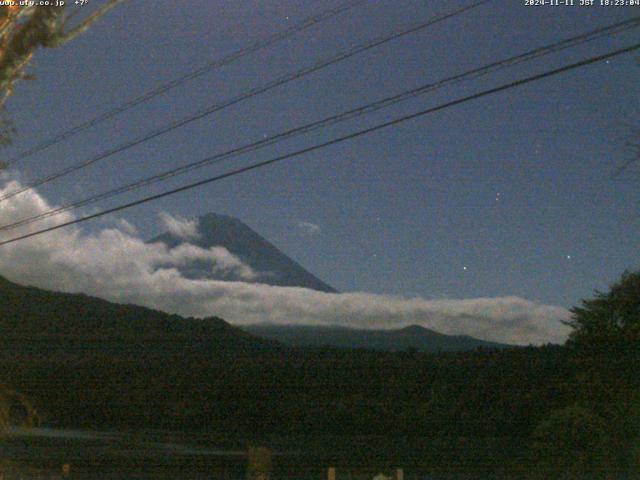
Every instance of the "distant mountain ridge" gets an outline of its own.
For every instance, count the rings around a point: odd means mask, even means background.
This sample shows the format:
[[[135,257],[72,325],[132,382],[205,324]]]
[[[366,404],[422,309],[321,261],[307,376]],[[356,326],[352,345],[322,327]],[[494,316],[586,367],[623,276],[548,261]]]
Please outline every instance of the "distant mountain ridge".
[[[477,348],[497,349],[510,347],[509,345],[486,341],[467,336],[445,335],[417,325],[408,326],[400,329],[378,330],[359,329],[337,326],[284,325],[268,324],[256,324],[242,327],[246,331],[259,337],[280,342],[288,346],[301,347],[326,347],[364,349],[384,351],[401,351],[412,350],[431,353],[473,350]]]
[[[254,279],[241,278],[233,272],[222,273],[214,269],[210,262],[202,261],[193,261],[178,270],[187,278],[251,282],[279,286],[301,287],[325,292],[336,293],[335,289],[312,274],[282,252],[276,247],[237,218],[221,214],[209,213],[198,218],[198,236],[187,240],[171,232],[165,232],[152,239],[148,243],[160,242],[171,248],[187,243],[207,249],[216,246],[225,248],[257,273],[258,277]]]

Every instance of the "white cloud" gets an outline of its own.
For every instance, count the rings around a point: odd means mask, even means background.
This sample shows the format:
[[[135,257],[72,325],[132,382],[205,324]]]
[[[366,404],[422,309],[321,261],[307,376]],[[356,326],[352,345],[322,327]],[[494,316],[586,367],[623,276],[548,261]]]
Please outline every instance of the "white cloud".
[[[312,223],[304,221],[302,221],[297,223],[297,228],[301,230],[304,234],[311,235],[316,235],[320,233],[321,229],[319,225]]]
[[[137,227],[125,219],[117,217],[110,215],[102,217],[103,221],[106,225],[114,225],[120,230],[131,235],[137,235],[138,231]]]
[[[55,290],[86,293],[118,302],[130,302],[174,313],[199,317],[217,315],[237,324],[264,322],[314,324],[336,324],[369,328],[401,327],[411,324],[418,324],[448,334],[467,334],[483,339],[519,344],[561,342],[566,338],[567,330],[558,320],[569,318],[568,310],[515,297],[465,299],[423,299],[361,293],[330,294],[301,288],[277,287],[260,284],[186,279],[177,268],[191,260],[209,260],[222,271],[232,270],[246,280],[255,279],[255,272],[222,247],[214,247],[208,250],[188,244],[172,249],[158,243],[149,245],[137,237],[133,228],[117,226],[104,228],[95,233],[86,233],[80,228],[71,227],[0,247],[0,273],[17,282]],[[2,203],[0,211],[0,226],[51,208],[44,199],[35,192],[26,192]],[[26,226],[14,232],[0,232],[0,240],[74,218],[69,212],[61,216]],[[17,182],[9,182],[4,191],[17,188]],[[185,231],[194,232],[191,226]]]
[[[153,264],[152,268],[156,268],[161,265],[167,265],[163,262],[169,261],[168,265],[180,266],[185,265],[189,262],[199,260],[213,262],[214,268],[224,273],[233,272],[240,278],[246,280],[252,280],[257,278],[257,274],[249,266],[245,264],[236,256],[229,252],[226,248],[218,246],[206,249],[187,243],[185,243],[167,251],[171,256],[166,260],[159,258],[157,263]],[[164,248],[163,244],[153,244],[153,247],[159,247]]]
[[[171,233],[184,240],[195,239],[199,237],[198,229],[199,227],[197,219],[189,220],[173,216],[166,212],[161,212],[159,215],[164,227]]]

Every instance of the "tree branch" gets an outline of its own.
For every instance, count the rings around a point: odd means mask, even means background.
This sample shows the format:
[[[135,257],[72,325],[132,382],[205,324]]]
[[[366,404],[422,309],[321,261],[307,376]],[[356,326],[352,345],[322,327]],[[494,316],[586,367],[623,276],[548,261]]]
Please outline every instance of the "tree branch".
[[[89,27],[105,14],[119,4],[124,2],[126,0],[111,0],[106,4],[104,5],[98,10],[88,17],[81,23],[68,32],[61,31],[53,36],[51,44],[46,46],[51,46],[53,47],[61,45],[75,38],[86,31]],[[66,24],[66,19],[62,24]]]
[[[0,58],[0,107],[2,107],[13,91],[13,87],[16,81],[24,78],[24,71],[32,57],[35,50],[40,47],[51,48],[59,46],[77,37],[83,33],[101,17],[124,0],[109,0],[108,2],[67,33],[64,28],[69,17],[64,18],[64,7],[45,6],[30,8],[23,8],[4,25],[0,31],[0,42],[5,36],[2,54]],[[22,24],[17,25],[17,18],[30,15],[29,19]]]

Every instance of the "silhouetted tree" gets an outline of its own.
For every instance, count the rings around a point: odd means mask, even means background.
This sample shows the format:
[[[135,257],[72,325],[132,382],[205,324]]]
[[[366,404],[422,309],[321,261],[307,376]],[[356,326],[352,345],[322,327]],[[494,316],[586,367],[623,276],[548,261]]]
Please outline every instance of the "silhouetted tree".
[[[638,442],[640,435],[640,356],[640,271],[623,273],[620,279],[610,287],[608,292],[596,292],[595,298],[582,301],[582,306],[572,308],[572,319],[568,323],[573,329],[568,344],[574,354],[577,381],[576,394],[583,405],[588,405],[590,411],[600,418],[606,419],[606,430],[614,454],[611,458],[618,469],[633,470]]]
[[[24,6],[18,5],[0,6],[0,113],[5,114],[2,110],[7,100],[13,92],[16,84],[19,80],[33,78],[25,71],[31,61],[36,50],[40,48],[52,48],[60,46],[76,37],[87,30],[94,22],[108,11],[124,0],[109,0],[106,4],[72,28],[68,26],[70,16],[65,13],[65,6]],[[0,122],[0,145],[5,145],[11,142],[11,137],[15,132],[13,125],[7,117],[1,117]]]
[[[608,293],[596,292],[595,298],[582,301],[582,306],[571,309],[573,319],[566,323],[574,329],[567,344],[590,350],[609,351],[615,350],[619,351],[636,352],[640,347],[640,271],[636,272],[625,272],[619,281],[611,286]]]

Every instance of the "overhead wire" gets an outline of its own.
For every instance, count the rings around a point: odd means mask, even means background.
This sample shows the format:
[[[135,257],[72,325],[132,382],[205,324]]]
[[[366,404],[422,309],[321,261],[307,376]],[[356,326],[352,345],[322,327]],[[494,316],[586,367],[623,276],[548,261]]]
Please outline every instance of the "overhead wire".
[[[157,194],[149,196],[56,225],[5,240],[0,241],[0,246],[2,246],[20,241],[73,225],[82,223],[93,219],[176,194],[185,191],[271,165],[353,139],[433,113],[471,101],[567,72],[571,70],[595,63],[640,49],[640,42],[633,45],[589,58],[538,74],[530,76],[432,107],[345,135],[286,154],[201,180]]]
[[[499,70],[526,62],[611,35],[623,32],[640,26],[640,16],[603,27],[545,46],[536,48],[520,54],[477,68],[411,89],[404,92],[291,129],[268,138],[253,142],[218,154],[141,179],[123,186],[100,193],[75,202],[60,206],[30,217],[0,226],[1,232],[22,226],[119,195],[207,166],[278,143],[287,139],[380,110],[429,92],[464,81],[490,74]]]
[[[356,46],[325,59],[319,61],[312,65],[280,77],[262,86],[254,88],[221,103],[217,103],[179,120],[172,122],[153,131],[85,160],[78,162],[58,171],[24,185],[0,196],[0,202],[7,200],[26,191],[80,170],[114,155],[146,142],[224,109],[325,68],[404,36],[419,31],[488,3],[493,0],[478,0],[468,5],[450,12],[431,17],[427,20],[393,32]]]
[[[190,81],[218,68],[228,65],[250,54],[268,47],[293,35],[339,15],[366,2],[366,0],[349,0],[337,6],[306,18],[288,28],[259,40],[246,47],[237,50],[218,59],[212,61],[195,70],[191,71],[146,92],[83,123],[72,127],[30,148],[19,153],[5,163],[10,165],[29,157],[116,116]]]

